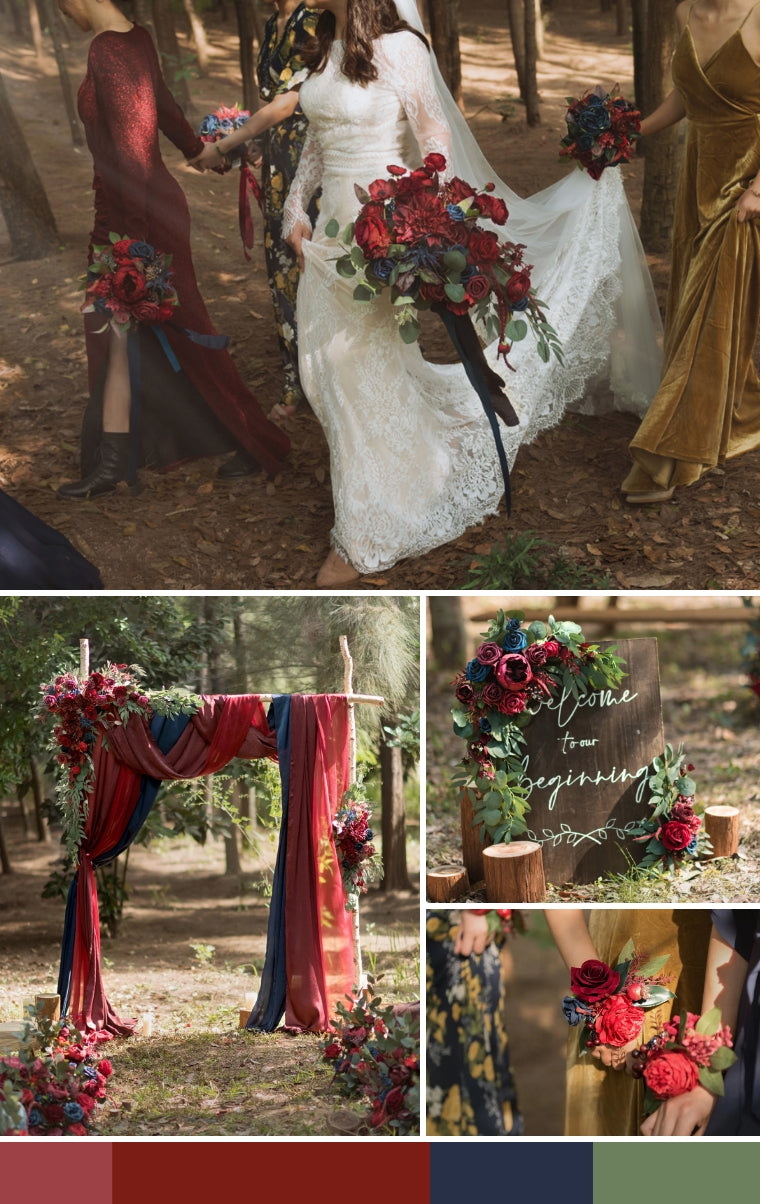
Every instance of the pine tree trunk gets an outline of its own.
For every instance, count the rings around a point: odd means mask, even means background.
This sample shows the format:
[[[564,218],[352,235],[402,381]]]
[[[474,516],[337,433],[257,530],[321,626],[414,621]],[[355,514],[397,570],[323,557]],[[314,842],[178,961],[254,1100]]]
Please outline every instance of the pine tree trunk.
[[[383,741],[380,748],[380,766],[382,782],[382,842],[383,876],[380,888],[385,891],[411,889],[407,868],[406,851],[405,809],[403,787],[403,770],[401,749],[396,746],[389,746]]]
[[[171,0],[152,0],[154,25],[164,78],[170,90],[187,115],[193,111],[188,82],[182,73],[182,55],[174,24],[174,18],[171,8]]]
[[[251,0],[234,0],[237,20],[240,65],[243,88],[243,107],[253,113],[258,107],[258,90],[255,72],[253,47],[255,32],[254,10]]]
[[[5,839],[2,820],[0,818],[0,869],[4,875],[13,873],[12,868],[8,854]]]
[[[526,96],[525,43],[524,0],[508,0],[508,11],[510,34],[520,96],[525,102]]]
[[[41,777],[38,762],[32,754],[29,759],[31,783],[34,801],[34,809],[37,841],[50,844],[51,838],[50,830],[43,813],[43,797]]]
[[[66,113],[74,147],[84,146],[84,138],[77,114],[73,94],[72,88],[59,31],[53,0],[42,0],[44,16],[50,31],[59,74],[61,89]]]
[[[545,32],[541,0],[534,0],[535,10],[536,43],[537,57],[539,61],[543,60],[545,47],[544,34]]]
[[[208,73],[209,49],[203,23],[195,8],[193,0],[182,0],[183,7],[187,16],[196,53],[199,73],[204,76]]]
[[[431,621],[433,658],[437,668],[454,670],[461,667],[465,661],[467,650],[467,639],[460,597],[456,596],[430,596],[428,600]]]
[[[670,249],[680,155],[679,150],[679,126],[673,126],[649,138],[645,162],[641,216],[641,236],[644,247],[652,252],[665,252]],[[676,6],[674,0],[648,5],[646,66],[644,80],[645,94],[644,111],[649,114],[662,102],[671,87],[670,65],[675,41],[674,11]]]
[[[456,102],[461,108],[463,103],[461,60],[459,40],[459,30],[457,16],[457,0],[429,0],[428,10],[431,40],[441,73]]]
[[[21,128],[12,109],[3,78],[0,73],[0,125],[3,130],[3,153],[0,157],[0,207],[7,226],[13,255],[21,261],[42,258],[58,245],[58,234],[55,221],[41,179],[35,168]]]
[[[44,56],[44,51],[40,18],[39,12],[36,0],[28,0],[29,17],[32,40],[38,64],[42,64]]]
[[[629,21],[627,9],[627,0],[616,0],[617,35],[621,37],[627,33],[629,28]]]
[[[153,19],[152,6],[152,0],[133,0],[135,20],[138,24],[147,29],[150,34],[156,48],[158,49],[156,33]]]
[[[527,123],[529,127],[536,127],[541,121],[537,79],[536,9],[532,0],[525,0],[524,7],[525,53],[525,75],[526,91],[525,98]]]
[[[636,106],[639,110],[643,110],[645,96],[644,75],[646,68],[646,54],[647,0],[632,0],[633,51],[634,67],[634,98]],[[639,154],[646,150],[643,141],[639,149]]]

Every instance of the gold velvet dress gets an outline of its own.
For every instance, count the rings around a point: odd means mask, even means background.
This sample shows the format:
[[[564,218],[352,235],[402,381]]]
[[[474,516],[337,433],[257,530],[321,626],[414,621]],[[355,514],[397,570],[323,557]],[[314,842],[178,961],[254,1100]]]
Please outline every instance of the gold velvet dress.
[[[760,384],[751,358],[760,315],[760,221],[737,222],[735,205],[760,167],[760,68],[747,51],[739,29],[701,66],[688,22],[676,48],[672,66],[674,85],[683,98],[689,123],[676,205],[671,278],[666,314],[664,372],[661,385],[630,447],[635,465],[622,487],[629,493],[692,483],[708,468],[760,445]]]
[[[667,986],[676,993],[671,1003],[646,1011],[642,1042],[646,1042],[667,1020],[672,1012],[685,1007],[694,1012],[700,1011],[711,920],[709,909],[672,910],[648,909],[594,910],[590,922],[590,931],[598,956],[612,965],[628,939],[632,938],[638,951],[651,957],[670,955],[661,973],[668,975]],[[568,1049],[565,1134],[569,1136],[633,1136],[638,1134],[642,1116],[643,1084],[624,1072],[605,1068],[588,1054],[579,1058],[577,1028],[570,1029]]]

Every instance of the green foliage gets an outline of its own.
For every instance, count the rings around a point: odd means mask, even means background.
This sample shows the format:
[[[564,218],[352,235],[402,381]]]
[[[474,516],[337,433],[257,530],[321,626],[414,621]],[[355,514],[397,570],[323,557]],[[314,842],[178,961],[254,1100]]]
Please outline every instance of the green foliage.
[[[468,577],[463,588],[470,590],[531,588],[572,590],[577,588],[608,589],[610,584],[609,575],[578,564],[528,530],[515,536],[507,534],[502,542],[494,545],[488,554],[480,557],[470,568]]]

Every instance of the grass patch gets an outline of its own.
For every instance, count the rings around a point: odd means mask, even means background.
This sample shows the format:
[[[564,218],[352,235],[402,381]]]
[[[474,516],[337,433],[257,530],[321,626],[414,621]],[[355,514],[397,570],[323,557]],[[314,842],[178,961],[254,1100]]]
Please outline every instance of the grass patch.
[[[609,575],[578,564],[549,543],[526,531],[515,536],[507,535],[502,543],[494,545],[486,555],[481,555],[471,566],[464,588],[468,590],[533,588],[570,590],[581,588],[607,590],[610,585]]]

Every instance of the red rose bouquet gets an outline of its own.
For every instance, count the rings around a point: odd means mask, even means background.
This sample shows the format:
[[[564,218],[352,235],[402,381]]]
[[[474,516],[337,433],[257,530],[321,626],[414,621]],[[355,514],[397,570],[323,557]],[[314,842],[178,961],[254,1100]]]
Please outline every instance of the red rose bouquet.
[[[82,307],[82,313],[95,312],[102,314],[106,321],[103,331],[110,327],[120,333],[126,332],[141,323],[153,325],[167,322],[172,316],[174,308],[179,304],[171,268],[172,256],[158,251],[148,243],[111,232],[109,246],[97,246],[93,248],[93,259],[81,286],[85,289],[85,303]]]
[[[724,1095],[723,1073],[737,1060],[732,1048],[732,1034],[729,1026],[723,1026],[720,1009],[714,1008],[700,1016],[686,1012],[674,1016],[650,1042],[634,1053],[633,1076],[643,1078],[646,1086],[644,1110],[647,1115],[654,1111],[662,1101],[687,1093],[700,1084],[715,1095]]]
[[[563,691],[575,698],[619,685],[624,674],[620,658],[615,655],[614,648],[603,650],[584,641],[582,629],[573,622],[533,622],[523,630],[522,615],[507,616],[500,610],[473,657],[452,682],[457,701],[452,710],[455,733],[467,741],[467,755],[451,779],[471,796],[475,824],[496,843],[506,842],[528,831],[525,815],[530,810],[523,784],[525,738],[523,730],[543,703],[561,697]]]
[[[420,1039],[419,1008],[406,1006],[402,1009],[381,1006],[382,1002],[369,988],[350,1008],[337,1004],[337,1016],[332,1022],[333,1031],[323,1042],[323,1056],[333,1067],[333,1080],[345,1095],[364,1097],[370,1110],[370,1124],[375,1129],[390,1129],[394,1135],[418,1134],[420,1109],[419,1095]]]
[[[230,106],[221,106],[216,110],[204,116],[200,123],[198,132],[202,141],[208,143],[215,143],[246,123],[250,117],[250,111],[239,108],[237,104]],[[219,163],[215,170],[223,172],[229,171],[233,165],[246,160],[245,144],[237,148],[228,156],[219,155]]]
[[[480,191],[460,178],[441,179],[447,161],[441,154],[428,154],[422,167],[412,171],[389,164],[390,178],[374,180],[367,189],[354,185],[362,207],[356,219],[342,231],[334,218],[324,227],[327,237],[338,238],[346,251],[336,259],[336,271],[345,278],[359,278],[353,293],[357,301],[370,302],[388,290],[402,339],[409,344],[417,340],[421,331],[416,312],[439,305],[456,315],[471,314],[483,324],[488,339],[499,338],[499,353],[506,360],[511,344],[524,338],[530,326],[536,338],[538,354],[546,363],[553,352],[561,360],[561,346],[531,286],[531,267],[523,261],[524,245],[500,240],[495,232],[481,224],[482,218],[497,226],[505,225],[509,213],[502,199],[492,195],[493,184]]]
[[[650,795],[648,803],[652,813],[630,830],[633,840],[647,843],[644,855],[639,864],[639,869],[646,870],[655,867],[677,870],[685,860],[694,861],[711,852],[711,843],[702,826],[700,815],[705,808],[695,800],[696,786],[690,775],[694,765],[686,765],[680,747],[676,753],[668,744],[663,755],[654,759],[646,783]]]
[[[361,784],[356,784],[344,793],[341,804],[332,822],[332,832],[341,871],[343,885],[346,895],[346,910],[355,911],[358,905],[359,895],[366,892],[368,883],[382,874],[382,863],[372,842],[374,834],[370,824],[371,814]]]
[[[599,179],[605,168],[629,161],[632,156],[635,141],[640,135],[641,116],[636,108],[617,93],[609,94],[598,86],[578,99],[567,98],[568,108],[565,119],[569,131],[562,141],[560,155],[572,158],[595,179]]]
[[[601,1044],[620,1048],[640,1036],[644,1022],[644,1011],[672,999],[674,994],[665,986],[660,971],[668,959],[667,955],[650,959],[636,952],[633,942],[629,940],[621,951],[614,967],[594,958],[571,970],[571,993],[562,1000],[563,1014],[572,1027],[579,1026],[579,1046],[581,1054]]]
[[[27,1023],[18,1054],[0,1059],[0,1117],[14,1113],[12,1133],[27,1133],[34,1136],[87,1136],[91,1132],[97,1109],[107,1100],[108,1081],[113,1072],[111,1062],[100,1055],[100,1044],[111,1039],[110,1035],[102,1032],[83,1035],[65,1021],[36,1020]],[[0,1127],[0,1136],[5,1135]]]

